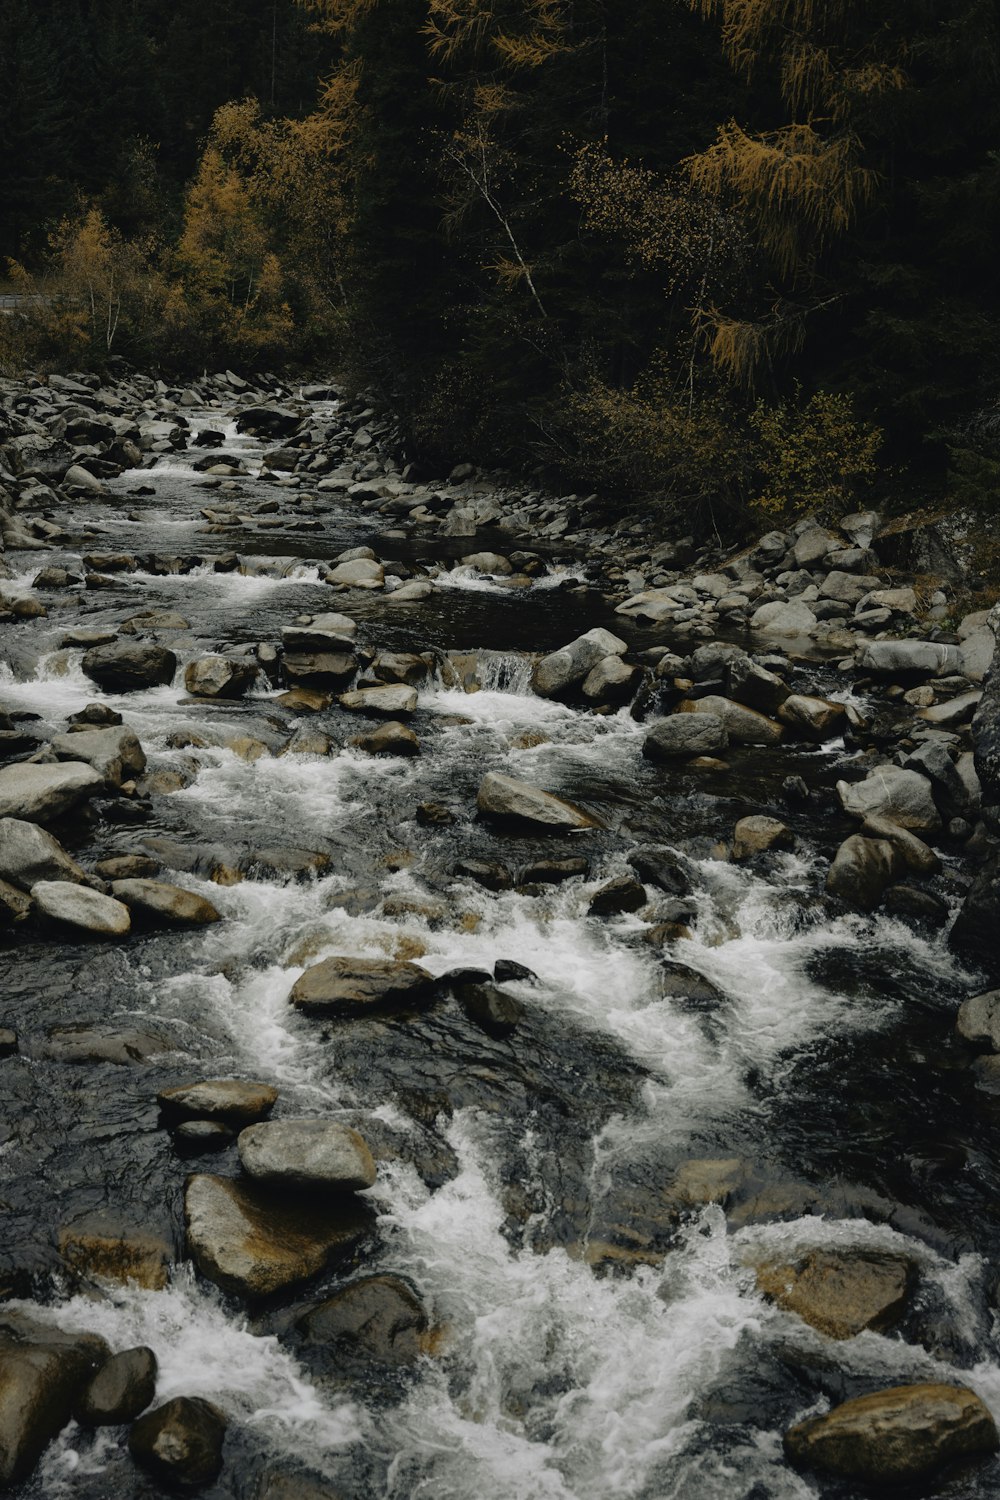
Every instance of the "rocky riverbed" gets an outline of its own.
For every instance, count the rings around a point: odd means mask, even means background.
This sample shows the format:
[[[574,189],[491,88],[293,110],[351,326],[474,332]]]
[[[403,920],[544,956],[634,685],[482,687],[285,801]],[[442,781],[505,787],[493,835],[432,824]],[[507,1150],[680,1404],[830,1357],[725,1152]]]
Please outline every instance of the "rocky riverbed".
[[[927,579],[928,535],[865,512],[829,527],[810,520],[729,555],[600,523],[593,498],[537,494],[465,465],[437,476],[405,463],[389,419],[326,383],[296,388],[224,374],[180,389],[124,372],[113,385],[86,376],[0,383],[0,1084],[0,1487],[31,1497],[146,1497],[176,1486],[234,1500],[492,1499],[801,1500],[901,1485],[956,1498],[996,1494],[1000,1366],[995,1330],[1000,1067],[997,723],[991,615],[960,615],[947,569]]]

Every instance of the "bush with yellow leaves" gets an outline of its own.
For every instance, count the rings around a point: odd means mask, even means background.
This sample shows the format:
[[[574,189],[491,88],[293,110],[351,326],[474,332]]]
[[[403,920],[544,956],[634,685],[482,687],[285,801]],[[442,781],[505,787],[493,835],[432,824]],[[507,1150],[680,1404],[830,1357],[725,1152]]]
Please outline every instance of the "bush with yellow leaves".
[[[786,520],[822,510],[834,517],[850,510],[877,474],[877,459],[883,436],[880,429],[858,419],[850,396],[819,390],[803,402],[801,388],[797,386],[795,399],[771,405],[758,401],[749,418],[755,440],[757,487],[753,506],[767,516]]]

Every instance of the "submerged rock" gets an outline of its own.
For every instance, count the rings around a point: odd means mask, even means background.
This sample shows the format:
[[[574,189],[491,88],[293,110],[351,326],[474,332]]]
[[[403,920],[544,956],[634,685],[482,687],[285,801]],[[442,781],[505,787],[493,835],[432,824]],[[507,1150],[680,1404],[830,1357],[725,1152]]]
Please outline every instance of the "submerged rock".
[[[376,1180],[376,1165],[368,1146],[358,1132],[337,1122],[323,1119],[283,1120],[254,1124],[243,1130],[238,1139],[239,1154],[244,1170],[257,1181],[299,1187],[321,1188],[330,1191],[349,1192],[370,1188]]]
[[[134,1460],[165,1485],[189,1490],[203,1487],[213,1481],[221,1471],[223,1446],[227,1425],[226,1417],[215,1405],[201,1398],[178,1397],[142,1417],[133,1425],[129,1437],[129,1449]]]
[[[810,1418],[786,1432],[784,1449],[793,1463],[868,1483],[897,1484],[926,1478],[947,1463],[960,1458],[984,1456],[997,1451],[1000,1441],[994,1421],[980,1397],[961,1386],[928,1383],[898,1386],[844,1402],[824,1416]]]
[[[599,827],[597,820],[578,807],[530,784],[496,772],[490,772],[482,779],[477,796],[477,807],[481,814],[532,823],[553,829],[569,830]]]
[[[296,1325],[308,1344],[323,1345],[347,1363],[359,1362],[366,1367],[372,1360],[389,1367],[414,1364],[425,1350],[428,1319],[420,1300],[410,1286],[399,1278],[391,1275],[378,1275],[357,1279],[308,1311]]]
[[[421,1008],[431,1001],[435,981],[428,972],[413,962],[345,957],[334,957],[307,968],[292,989],[288,998],[295,1007],[307,1013],[316,1013],[337,1017],[352,1017],[416,1006]]]

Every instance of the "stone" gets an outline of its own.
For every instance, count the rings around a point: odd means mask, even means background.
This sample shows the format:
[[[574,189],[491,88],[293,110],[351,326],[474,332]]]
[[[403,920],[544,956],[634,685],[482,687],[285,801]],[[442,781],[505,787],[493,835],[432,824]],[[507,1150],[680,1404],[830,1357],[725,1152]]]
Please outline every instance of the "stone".
[[[741,654],[728,661],[725,671],[726,697],[772,717],[789,696],[789,687],[779,675],[759,665],[746,655]]]
[[[338,1356],[338,1365],[358,1363],[366,1370],[373,1361],[385,1366],[396,1367],[414,1364],[426,1351],[427,1317],[419,1298],[407,1283],[392,1275],[362,1277],[350,1283],[300,1317],[296,1326],[307,1344],[325,1346]]]
[[[418,703],[418,695],[413,687],[406,685],[389,685],[377,687],[358,689],[341,694],[338,701],[344,709],[395,718],[410,715],[416,711]]]
[[[968,998],[960,1005],[956,1021],[956,1030],[963,1039],[977,1046],[984,1046],[1000,1054],[1000,989],[983,993]]]
[[[118,642],[94,648],[84,654],[81,664],[83,672],[105,690],[111,692],[129,692],[172,683],[177,667],[177,659],[174,652],[154,642]]]
[[[729,746],[729,735],[725,725],[718,715],[703,712],[696,714],[674,714],[653,723],[647,733],[643,745],[643,755],[649,759],[666,762],[706,755],[713,755]]]
[[[532,688],[539,696],[554,697],[585,678],[605,658],[623,656],[627,649],[627,643],[601,627],[583,634],[565,647],[543,658],[536,664],[532,676]]]
[[[157,1360],[152,1350],[142,1346],[135,1349],[124,1349],[107,1359],[76,1398],[73,1416],[86,1427],[115,1427],[122,1422],[133,1422],[148,1406],[156,1393]]]
[[[787,850],[793,847],[794,837],[788,826],[777,819],[762,815],[751,815],[739,820],[735,826],[732,848],[732,858],[738,862],[748,859],[757,854],[774,849]]]
[[[133,1028],[112,1031],[100,1029],[84,1024],[51,1028],[44,1043],[34,1046],[33,1054],[46,1059],[72,1064],[109,1063],[122,1066],[142,1065],[176,1049],[174,1043],[160,1034]]]
[[[526,1008],[523,1003],[512,996],[507,995],[490,983],[471,983],[455,985],[456,995],[464,1013],[470,1021],[486,1034],[497,1040],[503,1040],[514,1032],[526,1014]]]
[[[885,1389],[844,1402],[825,1415],[807,1419],[785,1433],[784,1448],[791,1462],[846,1478],[885,1485],[918,1482],[955,1459],[985,1456],[997,1451],[1000,1441],[992,1416],[980,1398],[967,1388],[953,1385],[922,1383]]]
[[[577,877],[586,877],[589,870],[589,861],[583,856],[538,860],[522,867],[518,872],[515,884],[555,884]]]
[[[982,697],[981,691],[970,691],[923,708],[918,711],[917,717],[927,723],[946,729],[951,729],[969,722],[974,716]]]
[[[470,859],[458,859],[452,867],[452,872],[456,877],[470,879],[484,888],[496,892],[510,889],[514,882],[508,868],[499,862]]]
[[[4,880],[0,878],[0,929],[18,925],[26,921],[30,914],[32,907],[30,895]]]
[[[893,846],[903,866],[909,871],[922,875],[933,875],[940,869],[940,859],[933,850],[914,834],[888,819],[873,814],[866,817],[862,825],[862,834],[869,838],[886,840]]]
[[[184,677],[185,690],[192,696],[214,699],[237,699],[242,697],[252,688],[257,676],[258,668],[256,661],[250,657],[232,658],[216,654],[190,662],[185,670]]]
[[[307,968],[290,992],[289,1002],[304,1013],[336,1017],[353,1017],[402,1009],[423,1008],[432,1000],[434,980],[428,972],[413,962],[347,957],[333,957]]]
[[[915,679],[949,675],[961,671],[961,653],[958,647],[929,641],[909,640],[871,641],[862,650],[858,659],[858,668],[877,677],[904,681]]]
[[[997,933],[1000,928],[1000,860],[995,856],[986,861],[977,873],[949,934],[949,945],[956,951],[986,965],[992,970],[996,968],[997,950]]]
[[[777,713],[778,718],[789,730],[794,737],[819,742],[841,735],[848,724],[845,704],[818,697],[796,694],[787,697],[779,707]]]
[[[168,1488],[195,1490],[210,1484],[221,1473],[223,1462],[223,1446],[227,1425],[226,1418],[217,1406],[201,1398],[177,1397],[143,1416],[134,1423],[129,1434],[129,1450],[135,1462]]]
[[[269,1115],[278,1097],[278,1090],[269,1084],[232,1079],[202,1081],[163,1090],[157,1096],[157,1101],[164,1114],[171,1119],[207,1119],[241,1126],[254,1123]]]
[[[420,752],[420,742],[413,730],[401,722],[390,720],[372,733],[358,737],[352,742],[366,753],[374,755],[393,755],[407,757],[417,756]]]
[[[52,765],[23,763],[0,768],[0,819],[9,818],[43,824],[59,818],[99,791],[105,786],[101,775],[84,762],[70,762]]]
[[[323,1119],[284,1119],[250,1125],[238,1137],[239,1154],[244,1171],[259,1182],[336,1192],[349,1192],[370,1188],[376,1180],[376,1165],[368,1146],[358,1132],[337,1122]]]
[[[358,627],[355,620],[343,614],[328,612],[309,617],[309,623],[295,624],[282,628],[281,635],[283,645],[286,651],[327,652],[340,652],[354,650]]]
[[[53,921],[88,933],[97,937],[123,937],[130,932],[131,920],[128,908],[122,902],[86,887],[57,881],[38,881],[31,889],[30,894],[38,912]]]
[[[282,664],[285,675],[291,681],[324,685],[344,688],[357,671],[357,658],[348,652],[308,652],[286,652]]]
[[[644,886],[633,877],[621,876],[607,882],[593,894],[588,905],[588,914],[603,917],[638,911],[647,904],[648,897]]]
[[[996,643],[996,639],[992,631],[985,626],[964,637],[961,646],[961,672],[973,682],[983,682],[993,662]]]
[[[162,1290],[167,1286],[169,1266],[172,1259],[172,1248],[165,1240],[141,1229],[123,1226],[102,1217],[96,1217],[62,1228],[59,1233],[59,1251],[68,1268],[78,1276],[122,1286],[133,1285],[148,1290]]]
[[[893,766],[884,766],[872,771],[863,781],[854,783],[837,781],[837,791],[842,806],[848,814],[862,820],[870,816],[878,816],[916,833],[939,833],[942,823],[932,795],[930,781],[918,772]]]
[[[886,840],[865,838],[861,835],[852,835],[840,845],[828,872],[825,886],[827,893],[842,900],[848,905],[863,911],[872,911],[878,905],[886,888],[900,873],[902,862],[893,844]]]
[[[851,1338],[868,1328],[881,1332],[893,1326],[903,1314],[914,1275],[914,1265],[902,1256],[857,1251],[829,1252],[815,1250],[792,1263],[770,1263],[757,1266],[756,1283],[765,1296],[829,1337],[838,1340]]]
[[[833,569],[827,575],[819,589],[820,599],[834,600],[852,606],[858,606],[866,596],[874,597],[871,591],[880,581],[877,576],[860,574],[853,571]]]
[[[85,872],[67,853],[55,838],[35,823],[15,818],[1,818],[0,823],[0,878],[26,891],[39,881],[65,881],[76,884],[86,883],[88,878]]]
[[[721,721],[727,732],[730,742],[740,744],[774,744],[779,742],[784,734],[784,727],[755,710],[718,695],[709,695],[702,698],[682,700],[677,707],[676,714],[711,715]]]
[[[797,568],[803,568],[820,561],[828,554],[842,547],[842,540],[837,534],[826,528],[811,523],[801,531],[791,549],[792,557]]]
[[[489,772],[481,781],[477,795],[477,809],[486,816],[525,822],[556,830],[583,830],[601,826],[596,819],[575,805],[528,783],[496,772]]]
[[[330,584],[367,589],[381,589],[384,585],[384,571],[381,564],[373,560],[362,558],[340,563],[327,571],[326,580]]]
[[[0,1331],[0,1490],[6,1491],[28,1477],[47,1445],[69,1421],[76,1394],[88,1379],[95,1362],[93,1349],[85,1342],[43,1343],[21,1342]]]
[[[0,1026],[0,1059],[6,1058],[17,1055],[19,1048],[17,1035],[10,1027]]]
[[[171,925],[188,926],[201,926],[221,920],[220,914],[213,904],[200,895],[175,885],[152,879],[120,879],[112,882],[112,891],[115,898],[125,904],[136,917],[148,921],[161,921]]]
[[[428,674],[428,661],[414,653],[380,651],[373,664],[372,671],[385,683],[400,683],[413,686],[427,678]]]
[[[625,663],[619,656],[608,656],[601,660],[587,675],[582,684],[583,696],[593,702],[602,703],[621,702],[629,696],[637,678],[639,668]]]
[[[904,884],[894,884],[887,889],[883,902],[883,908],[886,914],[908,922],[938,928],[945,926],[950,916],[948,905],[942,898],[927,890]]]
[[[352,1194],[322,1203],[278,1199],[258,1185],[212,1175],[195,1175],[188,1179],[185,1195],[185,1217],[188,1251],[202,1275],[227,1291],[252,1298],[268,1296],[304,1281],[354,1252],[374,1224],[374,1212]]]
[[[51,748],[58,760],[82,762],[88,764],[101,775],[108,789],[120,790],[124,783],[142,774],[146,766],[146,756],[135,733],[125,726],[98,728],[56,736],[51,743]]]
[[[513,568],[509,560],[501,554],[487,551],[482,551],[466,555],[461,558],[461,565],[475,570],[484,574],[506,576],[513,573]]]
[[[811,635],[817,624],[817,617],[806,603],[796,600],[789,602],[776,601],[764,604],[756,610],[750,620],[750,628],[762,634],[791,638]]]

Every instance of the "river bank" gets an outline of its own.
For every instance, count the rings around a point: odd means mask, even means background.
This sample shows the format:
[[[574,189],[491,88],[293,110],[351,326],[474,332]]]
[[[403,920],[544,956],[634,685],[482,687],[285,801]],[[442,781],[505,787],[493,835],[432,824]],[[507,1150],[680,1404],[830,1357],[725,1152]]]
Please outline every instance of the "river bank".
[[[205,1495],[508,1496],[855,1494],[855,1480],[824,1477],[817,1437],[781,1443],[802,1417],[901,1384],[968,1388],[1000,1416],[1000,1374],[992,1331],[996,1141],[991,1008],[956,1013],[986,985],[993,919],[971,908],[957,954],[948,937],[989,846],[970,731],[994,643],[984,612],[954,619],[955,582],[900,574],[877,515],[776,533],[734,556],[591,525],[588,501],[516,492],[469,468],[427,477],[395,459],[391,424],[326,383],[296,390],[221,376],[178,390],[138,377],[3,386],[3,622],[0,892],[5,941],[3,1338],[36,1380],[32,1433],[0,1432],[25,1495],[134,1495],[163,1471],[155,1436],[81,1410],[81,1389],[108,1351],[153,1350],[153,1412],[182,1399],[168,1419],[195,1433]],[[977,1454],[977,1464],[938,1492],[988,1495],[997,1478],[992,1422],[969,1397],[955,1424],[947,1409],[920,1415],[932,1460]],[[59,1384],[36,1374],[57,1335]]]

